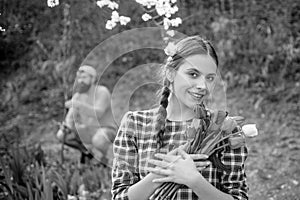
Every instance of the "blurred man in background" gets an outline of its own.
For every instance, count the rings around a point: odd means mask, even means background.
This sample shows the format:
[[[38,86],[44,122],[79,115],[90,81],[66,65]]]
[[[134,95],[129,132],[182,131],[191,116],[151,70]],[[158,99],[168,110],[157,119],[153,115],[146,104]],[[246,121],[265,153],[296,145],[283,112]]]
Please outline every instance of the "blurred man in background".
[[[77,79],[75,87],[76,91],[71,100],[65,102],[65,106],[69,109],[65,119],[65,125],[76,133],[74,134],[66,134],[66,132],[61,129],[58,131],[57,136],[59,140],[69,146],[77,149],[82,152],[82,156],[91,158],[94,155],[100,152],[101,161],[106,164],[108,163],[107,154],[110,146],[114,140],[117,130],[117,126],[114,120],[111,107],[111,95],[108,89],[104,86],[95,84],[97,75],[96,71],[92,66],[84,65],[79,68],[76,75]],[[81,141],[78,141],[78,135],[79,137]],[[93,151],[94,154],[89,153]]]

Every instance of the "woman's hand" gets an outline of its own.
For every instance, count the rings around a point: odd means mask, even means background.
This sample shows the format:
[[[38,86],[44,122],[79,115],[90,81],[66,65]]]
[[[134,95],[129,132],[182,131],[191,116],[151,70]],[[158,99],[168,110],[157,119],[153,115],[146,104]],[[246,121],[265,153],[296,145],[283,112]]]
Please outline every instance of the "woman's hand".
[[[204,154],[189,154],[190,156],[193,160],[198,170],[198,171],[202,171],[204,169],[209,165],[212,163],[206,159],[208,159],[208,156]]]
[[[179,184],[190,185],[190,183],[194,181],[193,178],[198,176],[199,175],[198,168],[195,163],[194,164],[193,158],[197,159],[205,157],[206,156],[193,155],[191,156],[185,152],[182,148],[179,148],[176,150],[178,155],[162,154],[156,154],[156,158],[157,157],[163,160],[159,161],[160,160],[150,160],[149,162],[155,165],[157,167],[153,168],[148,168],[149,171],[155,174],[157,174],[163,176],[162,178],[158,178],[153,180],[153,182],[174,182]],[[203,168],[204,164],[203,163],[198,167]]]
[[[203,170],[205,168],[209,165],[210,165],[211,162],[207,160],[208,158],[208,156],[204,154],[189,154],[189,156],[193,159],[196,166],[198,170],[199,171]],[[175,149],[174,149],[167,154],[168,155],[179,155],[179,154],[178,150],[181,149],[184,151],[186,151],[186,149],[188,146],[189,145],[188,142],[186,143],[185,144],[180,146]]]

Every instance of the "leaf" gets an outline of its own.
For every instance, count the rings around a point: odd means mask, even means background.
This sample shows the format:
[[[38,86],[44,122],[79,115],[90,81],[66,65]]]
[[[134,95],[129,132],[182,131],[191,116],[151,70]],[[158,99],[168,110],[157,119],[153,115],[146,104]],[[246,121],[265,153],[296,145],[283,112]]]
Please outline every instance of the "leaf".
[[[12,191],[11,191],[9,186],[7,186],[9,185],[4,182],[0,182],[0,186],[1,184],[5,189],[6,187],[6,191],[7,190],[9,195],[12,197],[13,197],[13,195]],[[3,191],[4,191],[4,190],[3,189]]]
[[[234,116],[230,117],[230,118],[236,121],[238,125],[241,125],[245,120],[245,118],[241,116]]]
[[[51,170],[51,172],[49,176],[50,181],[55,183],[59,188],[63,194],[64,198],[67,199],[68,191],[67,184],[66,182],[61,175],[56,172],[57,171]]]
[[[219,140],[222,133],[222,131],[219,131],[216,136],[207,142],[203,148],[201,148],[200,153],[205,154],[207,154],[208,155],[210,150],[214,148],[214,146],[218,143],[215,143]]]
[[[217,132],[213,131],[211,131],[207,134],[206,139],[205,137],[201,144],[201,147],[199,148],[203,148],[206,144],[207,142],[208,144],[208,140],[209,141],[213,138],[214,138]]]
[[[26,182],[27,189],[29,200],[34,200],[33,195],[32,189],[32,185],[30,184],[28,183],[30,182]]]
[[[70,181],[69,186],[69,190],[70,194],[74,194],[76,193],[78,188],[80,184],[80,177],[79,170],[76,170],[73,174]]]
[[[6,167],[5,166],[3,161],[1,157],[0,159],[1,167],[4,174],[6,184],[9,188],[9,191],[12,195],[13,193],[13,186],[12,182],[10,178],[10,175]]]
[[[28,192],[27,194],[28,190],[27,192],[27,187],[21,186],[23,185],[15,184],[14,183],[14,187],[17,192],[18,193],[22,196],[28,197]]]

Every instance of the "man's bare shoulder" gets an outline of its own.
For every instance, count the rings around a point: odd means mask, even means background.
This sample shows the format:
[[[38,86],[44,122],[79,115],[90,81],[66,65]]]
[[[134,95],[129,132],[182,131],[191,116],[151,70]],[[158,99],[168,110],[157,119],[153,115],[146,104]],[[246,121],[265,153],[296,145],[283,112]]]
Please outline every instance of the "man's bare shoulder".
[[[74,100],[78,100],[78,99],[80,96],[81,95],[77,92],[73,94],[72,99]]]
[[[102,85],[97,85],[96,87],[96,91],[98,95],[105,95],[110,96],[111,94],[108,88]]]

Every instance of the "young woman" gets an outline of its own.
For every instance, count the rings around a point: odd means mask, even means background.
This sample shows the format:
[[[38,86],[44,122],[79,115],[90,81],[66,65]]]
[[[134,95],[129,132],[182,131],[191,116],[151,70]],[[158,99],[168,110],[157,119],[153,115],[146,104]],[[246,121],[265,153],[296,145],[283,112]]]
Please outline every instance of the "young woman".
[[[224,149],[222,153],[221,162],[230,165],[230,171],[221,170],[206,160],[207,156],[202,154],[187,154],[182,147],[189,139],[186,131],[195,116],[193,109],[196,104],[203,103],[211,94],[217,75],[218,59],[212,44],[198,36],[191,36],[180,41],[168,51],[169,57],[164,66],[162,94],[159,107],[152,110],[129,112],[125,115],[122,121],[114,143],[114,160],[112,172],[112,195],[115,200],[135,200],[160,199],[154,194],[164,182],[173,182],[181,185],[173,199],[231,200],[236,199],[248,199],[246,180],[244,165],[247,155],[247,150],[245,146],[234,150],[229,148]]]

